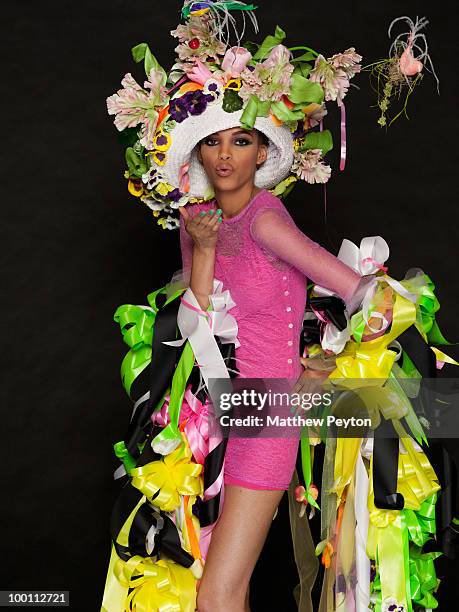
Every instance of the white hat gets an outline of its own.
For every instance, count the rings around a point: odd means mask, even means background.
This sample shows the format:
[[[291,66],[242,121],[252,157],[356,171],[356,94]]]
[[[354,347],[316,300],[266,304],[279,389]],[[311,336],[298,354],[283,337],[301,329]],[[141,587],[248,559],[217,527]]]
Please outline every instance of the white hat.
[[[204,138],[213,133],[240,126],[240,121],[243,111],[227,112],[222,108],[222,104],[219,102],[208,106],[202,114],[195,116],[191,116],[181,123],[177,123],[171,134],[171,145],[167,153],[167,161],[161,169],[162,174],[169,184],[178,188],[180,180],[179,175],[180,169],[184,164],[189,163],[190,197],[205,198],[211,189],[207,175],[198,158],[196,145]],[[294,155],[293,140],[291,130],[284,124],[276,126],[271,118],[257,117],[254,127],[269,138],[269,146],[267,159],[255,173],[255,183],[258,187],[268,189],[274,187],[290,173]]]

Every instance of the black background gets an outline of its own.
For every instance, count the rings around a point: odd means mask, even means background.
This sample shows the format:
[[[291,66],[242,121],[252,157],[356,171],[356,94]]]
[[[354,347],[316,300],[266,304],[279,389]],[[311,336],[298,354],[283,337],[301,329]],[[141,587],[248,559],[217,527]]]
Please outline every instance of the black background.
[[[127,193],[122,150],[104,102],[117,89],[124,74],[130,71],[142,83],[142,69],[131,60],[130,47],[147,41],[166,70],[172,65],[176,41],[168,35],[178,22],[180,2],[101,0],[76,2],[43,0],[8,4],[2,7],[3,69],[3,240],[3,340],[2,429],[3,465],[2,516],[3,568],[0,589],[70,589],[73,610],[99,610],[110,550],[108,523],[114,497],[112,444],[122,438],[132,407],[120,384],[119,370],[126,348],[112,316],[120,303],[146,304],[146,294],[164,284],[180,265],[178,232],[163,231],[154,223],[150,210]],[[358,243],[363,236],[382,235],[390,245],[389,274],[400,280],[411,266],[419,267],[432,277],[442,307],[436,318],[449,341],[459,340],[456,307],[459,287],[456,278],[458,216],[457,211],[455,137],[457,133],[456,20],[453,4],[405,1],[328,3],[287,0],[265,3],[258,12],[261,34],[250,38],[259,40],[279,24],[286,30],[288,46],[305,44],[329,56],[354,44],[366,64],[388,55],[387,26],[399,15],[427,16],[431,23],[425,31],[440,84],[440,97],[433,77],[428,71],[408,106],[409,120],[401,118],[386,131],[377,124],[378,113],[367,75],[357,76],[347,97],[348,155],[345,173],[339,171],[339,113],[331,103],[325,126],[333,131],[336,147],[329,156],[334,170],[329,186],[326,224],[322,186],[300,185],[286,203],[301,230],[336,254],[343,237]],[[254,575],[255,609],[294,609],[285,603],[295,579],[291,565],[289,535],[284,506]],[[447,602],[448,579],[439,592]],[[458,359],[457,346],[445,350]]]

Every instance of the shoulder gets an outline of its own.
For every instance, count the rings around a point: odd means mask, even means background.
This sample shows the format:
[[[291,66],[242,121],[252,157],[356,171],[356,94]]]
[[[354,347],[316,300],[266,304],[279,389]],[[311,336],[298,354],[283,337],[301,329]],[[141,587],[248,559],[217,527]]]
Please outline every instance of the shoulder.
[[[269,230],[274,226],[278,226],[284,224],[295,225],[293,219],[282,201],[277,196],[264,189],[257,199],[256,205],[253,209],[250,221],[250,233],[254,239],[259,238],[265,228]]]

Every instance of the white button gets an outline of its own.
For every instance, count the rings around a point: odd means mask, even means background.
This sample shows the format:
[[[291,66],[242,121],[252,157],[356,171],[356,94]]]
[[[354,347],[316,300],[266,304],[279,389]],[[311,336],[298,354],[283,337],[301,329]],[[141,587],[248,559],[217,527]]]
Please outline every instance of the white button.
[[[287,280],[287,276],[283,276],[282,278],[284,281]]]
[[[286,306],[286,311],[289,312],[292,310],[290,306],[288,306],[287,308]]]
[[[293,323],[289,323],[288,326],[289,328],[293,328]]]
[[[292,346],[293,345],[293,341],[289,340],[288,343],[289,346]]]
[[[287,289],[285,292],[284,290],[284,295],[287,296],[289,295],[289,291]]]
[[[292,363],[292,359],[290,358],[286,361],[290,364]]]

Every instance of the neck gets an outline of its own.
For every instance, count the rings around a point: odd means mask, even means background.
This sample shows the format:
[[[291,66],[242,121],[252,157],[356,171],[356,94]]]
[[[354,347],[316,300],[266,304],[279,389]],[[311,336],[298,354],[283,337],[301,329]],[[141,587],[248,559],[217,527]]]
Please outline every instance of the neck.
[[[222,191],[215,188],[215,194],[216,200],[223,213],[223,218],[232,218],[238,214],[250,203],[253,198],[261,189],[257,187],[251,182],[235,190],[230,191],[226,190]]]

